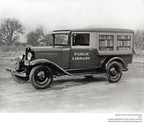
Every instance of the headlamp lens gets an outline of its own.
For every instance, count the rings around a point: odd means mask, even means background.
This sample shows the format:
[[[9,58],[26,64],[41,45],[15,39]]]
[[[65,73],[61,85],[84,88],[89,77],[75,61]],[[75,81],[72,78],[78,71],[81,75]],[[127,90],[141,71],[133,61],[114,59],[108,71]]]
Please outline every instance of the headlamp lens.
[[[30,52],[28,52],[27,57],[28,60],[30,61],[32,58],[32,53]]]

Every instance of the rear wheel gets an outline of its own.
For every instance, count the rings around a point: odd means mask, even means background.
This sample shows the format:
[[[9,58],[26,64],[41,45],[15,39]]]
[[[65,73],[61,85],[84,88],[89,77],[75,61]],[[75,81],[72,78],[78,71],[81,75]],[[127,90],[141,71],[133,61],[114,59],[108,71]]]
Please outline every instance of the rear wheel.
[[[14,80],[19,83],[24,83],[28,81],[28,77],[21,77],[14,74],[13,72],[17,71],[19,68],[19,64],[20,63],[16,62],[13,67],[11,71],[11,75]]]
[[[115,61],[114,61],[110,63],[109,63],[107,67],[106,72],[107,80],[110,82],[115,82],[119,81],[122,75],[122,68],[121,64]]]
[[[30,80],[33,86],[37,89],[44,89],[48,87],[49,87],[53,80],[53,74],[50,68],[49,68],[45,66],[40,65],[35,67],[31,70],[30,75]]]

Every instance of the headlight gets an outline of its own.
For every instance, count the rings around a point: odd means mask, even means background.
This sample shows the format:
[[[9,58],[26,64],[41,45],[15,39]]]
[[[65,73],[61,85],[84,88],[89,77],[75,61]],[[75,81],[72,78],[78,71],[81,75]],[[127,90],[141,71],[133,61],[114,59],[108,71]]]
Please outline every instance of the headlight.
[[[32,58],[32,53],[30,52],[28,52],[27,57],[28,60],[30,61]]]

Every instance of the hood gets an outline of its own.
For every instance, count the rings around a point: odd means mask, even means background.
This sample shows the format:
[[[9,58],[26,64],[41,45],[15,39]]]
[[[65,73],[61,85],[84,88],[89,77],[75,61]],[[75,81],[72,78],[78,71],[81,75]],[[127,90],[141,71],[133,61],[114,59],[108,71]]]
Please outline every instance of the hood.
[[[27,52],[29,49],[33,55],[34,60],[37,59],[46,59],[55,63],[61,66],[63,66],[63,59],[66,59],[65,55],[66,56],[67,54],[67,56],[69,55],[70,47],[66,46],[68,47],[61,46],[57,47],[48,46],[46,47],[33,47],[27,48]]]

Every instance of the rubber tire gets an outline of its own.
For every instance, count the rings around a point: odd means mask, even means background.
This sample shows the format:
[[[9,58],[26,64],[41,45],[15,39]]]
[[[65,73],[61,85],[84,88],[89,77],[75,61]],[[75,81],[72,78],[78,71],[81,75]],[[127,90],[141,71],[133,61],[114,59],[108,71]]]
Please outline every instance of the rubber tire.
[[[18,62],[16,62],[12,68],[11,73],[12,78],[17,82],[20,83],[26,83],[27,82],[29,78],[27,77],[21,77],[14,74],[12,73],[19,68],[18,66]]]
[[[119,63],[115,61],[114,61],[110,63],[109,63],[106,70],[106,77],[108,82],[117,82],[121,79],[122,75],[122,65]],[[111,73],[110,70],[112,67],[116,67],[118,70],[119,71],[117,76],[114,78],[112,77],[110,73]]]
[[[30,75],[30,82],[33,84],[31,85],[37,89],[45,89],[49,87],[53,80],[53,74],[50,68],[46,66],[40,65],[39,65],[35,67],[31,70]],[[48,80],[46,81],[44,82],[46,83],[42,84],[37,83],[37,82],[35,77],[38,71],[42,69],[43,67],[46,71],[47,69],[48,74],[49,72]]]

